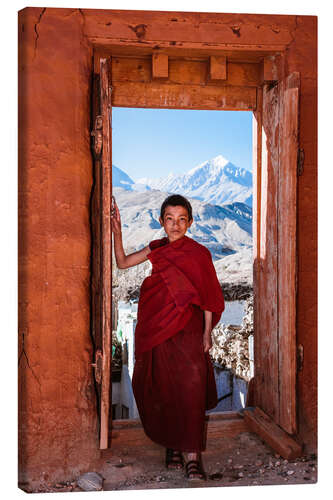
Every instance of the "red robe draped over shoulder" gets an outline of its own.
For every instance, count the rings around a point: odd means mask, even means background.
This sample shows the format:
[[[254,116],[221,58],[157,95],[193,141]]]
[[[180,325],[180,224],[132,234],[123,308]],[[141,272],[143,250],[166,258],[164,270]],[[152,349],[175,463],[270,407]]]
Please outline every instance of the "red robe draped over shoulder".
[[[166,237],[159,240],[153,240],[150,244],[151,251],[148,255],[148,259],[152,262],[153,268],[152,274],[144,280],[141,287],[135,334],[135,355],[137,359],[142,353],[160,344],[180,331],[191,319],[193,312],[193,306],[198,306],[202,311],[207,310],[212,312],[212,328],[217,324],[224,309],[224,300],[222,290],[217,278],[211,255],[208,249],[194,240],[184,235],[183,237],[170,243]]]

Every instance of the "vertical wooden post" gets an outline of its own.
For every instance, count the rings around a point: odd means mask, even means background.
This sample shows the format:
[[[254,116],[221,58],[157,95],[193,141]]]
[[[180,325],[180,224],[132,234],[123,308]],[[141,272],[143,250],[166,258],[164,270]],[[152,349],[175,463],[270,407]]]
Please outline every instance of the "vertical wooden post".
[[[296,349],[296,206],[298,141],[298,124],[299,90],[300,82],[299,73],[293,73],[280,83],[280,148],[278,199],[278,218],[279,236],[278,259],[278,305],[279,327],[279,387],[280,407],[279,425],[291,434],[296,432]]]
[[[260,229],[261,215],[261,173],[262,151],[262,88],[257,87],[257,108],[253,115],[252,129],[253,133],[253,281],[254,303],[254,377],[253,396],[254,400],[250,404],[256,404],[256,386],[255,382],[256,368],[257,364],[260,363],[260,358],[257,354],[256,338],[259,333],[260,309],[260,237],[261,233]]]
[[[100,99],[101,113],[103,121],[102,178],[102,268],[103,276],[102,299],[102,318],[103,340],[103,367],[101,397],[101,420],[100,449],[108,448],[109,442],[109,424],[111,401],[111,294],[112,290],[111,281],[112,260],[111,249],[111,195],[112,177],[111,146],[112,135],[111,126],[111,115],[112,111],[111,102],[112,89],[111,84],[111,63],[110,59],[101,59],[100,64]]]

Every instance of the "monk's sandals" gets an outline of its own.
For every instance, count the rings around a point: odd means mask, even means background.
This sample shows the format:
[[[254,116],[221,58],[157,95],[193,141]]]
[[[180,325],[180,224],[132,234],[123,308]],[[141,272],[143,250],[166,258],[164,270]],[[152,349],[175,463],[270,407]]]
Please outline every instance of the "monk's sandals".
[[[181,469],[184,465],[184,460],[181,452],[167,447],[166,452],[166,467],[169,469]]]
[[[191,481],[204,480],[206,480],[206,475],[202,468],[201,462],[197,460],[191,460],[186,463],[185,469],[186,473],[186,478]]]

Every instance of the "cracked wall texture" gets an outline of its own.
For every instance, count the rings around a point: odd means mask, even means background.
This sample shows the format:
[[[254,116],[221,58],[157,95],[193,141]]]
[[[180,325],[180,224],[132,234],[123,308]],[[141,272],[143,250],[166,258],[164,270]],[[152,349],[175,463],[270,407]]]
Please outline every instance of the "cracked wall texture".
[[[300,122],[300,143],[305,151],[304,172],[298,182],[298,267],[297,340],[304,348],[304,366],[297,376],[299,437],[309,450],[316,448],[316,311],[316,241],[317,119],[316,115],[317,81],[316,17],[302,16],[159,12],[40,8],[26,8],[19,12],[19,322],[19,468],[21,481],[66,480],[93,467],[99,456],[96,405],[91,367],[92,347],[89,332],[90,231],[89,224],[89,200],[92,183],[90,144],[90,86],[92,63],[92,48],[88,39],[95,36],[133,40],[172,40],[172,45],[202,41],[212,44],[219,42],[245,44],[287,44],[286,72],[299,71],[301,75]]]

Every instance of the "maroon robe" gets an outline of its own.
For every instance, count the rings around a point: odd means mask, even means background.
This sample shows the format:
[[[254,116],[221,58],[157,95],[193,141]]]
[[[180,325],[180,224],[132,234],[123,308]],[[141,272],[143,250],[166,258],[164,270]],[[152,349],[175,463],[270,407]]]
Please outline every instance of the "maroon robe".
[[[202,451],[205,447],[204,436],[205,410],[214,408],[217,404],[217,396],[215,380],[210,355],[203,350],[204,310],[212,311],[212,328],[217,324],[224,309],[224,300],[209,250],[186,235],[170,244],[167,238],[152,241],[149,245],[152,251],[147,255],[153,264],[152,274],[144,280],[141,288],[135,337],[135,355],[136,359],[132,382],[134,395],[145,432],[152,440],[164,446],[184,451]]]

